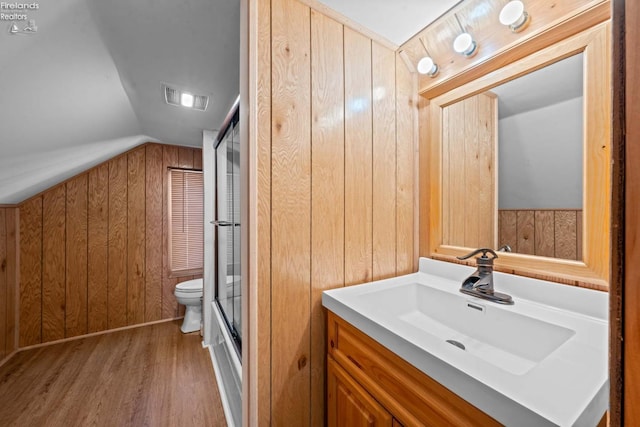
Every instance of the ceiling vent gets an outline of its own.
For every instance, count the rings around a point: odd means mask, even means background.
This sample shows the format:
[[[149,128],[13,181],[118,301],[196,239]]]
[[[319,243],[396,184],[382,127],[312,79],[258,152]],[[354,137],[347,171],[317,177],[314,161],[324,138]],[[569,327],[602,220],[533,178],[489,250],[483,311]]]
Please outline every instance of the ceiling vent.
[[[177,89],[166,84],[162,84],[165,102],[170,105],[195,109],[201,111],[205,111],[208,105],[209,97],[204,95],[199,95],[193,94],[185,90]],[[193,100],[192,105],[186,105],[181,101],[184,99],[183,94],[191,94]]]

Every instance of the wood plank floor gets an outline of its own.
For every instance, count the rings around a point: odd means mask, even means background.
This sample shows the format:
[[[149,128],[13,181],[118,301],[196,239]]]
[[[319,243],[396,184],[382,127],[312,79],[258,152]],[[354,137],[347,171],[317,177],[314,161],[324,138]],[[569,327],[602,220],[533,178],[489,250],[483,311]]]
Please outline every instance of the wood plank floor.
[[[0,426],[226,426],[224,415],[208,351],[202,347],[200,334],[182,334],[179,329],[180,321],[171,321],[67,342],[20,352],[0,368]]]

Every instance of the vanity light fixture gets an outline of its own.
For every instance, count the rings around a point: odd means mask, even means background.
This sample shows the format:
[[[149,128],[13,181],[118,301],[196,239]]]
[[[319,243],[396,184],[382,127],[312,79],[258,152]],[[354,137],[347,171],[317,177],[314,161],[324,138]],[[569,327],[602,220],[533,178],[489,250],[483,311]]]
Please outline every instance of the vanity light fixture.
[[[438,66],[433,60],[430,56],[425,56],[419,60],[417,66],[417,70],[420,74],[424,74],[430,77],[435,77],[439,70]]]
[[[426,75],[433,78],[439,73],[439,66],[435,63],[427,49],[425,42],[421,38],[419,39],[425,50],[426,56],[422,57],[417,64],[417,69],[418,73]]]
[[[530,20],[529,14],[525,11],[523,1],[515,0],[507,3],[502,9],[499,16],[500,23],[509,27],[512,32],[516,33],[522,31],[528,24]]]
[[[461,29],[462,33],[457,36],[454,41],[453,46],[454,50],[458,53],[466,57],[471,57],[477,53],[477,49],[478,45],[471,35],[465,31],[458,18],[456,14],[454,14],[457,22]]]

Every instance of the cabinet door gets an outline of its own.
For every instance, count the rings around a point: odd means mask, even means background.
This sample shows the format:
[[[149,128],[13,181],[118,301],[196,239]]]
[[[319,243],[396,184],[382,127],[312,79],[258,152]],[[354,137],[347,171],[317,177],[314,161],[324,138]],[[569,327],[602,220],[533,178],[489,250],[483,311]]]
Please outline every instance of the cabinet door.
[[[373,427],[392,426],[392,416],[335,362],[332,357],[328,356],[328,394],[327,398],[328,410],[328,427]]]

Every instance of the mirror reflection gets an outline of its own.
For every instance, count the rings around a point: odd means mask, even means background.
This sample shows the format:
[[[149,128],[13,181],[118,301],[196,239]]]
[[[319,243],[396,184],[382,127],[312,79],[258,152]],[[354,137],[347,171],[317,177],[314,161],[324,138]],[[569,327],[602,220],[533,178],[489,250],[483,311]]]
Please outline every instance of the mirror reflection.
[[[582,232],[584,140],[583,57],[580,53],[445,107],[442,118],[443,241],[445,245],[472,247],[499,247],[507,244],[516,253],[576,260],[582,260]]]

